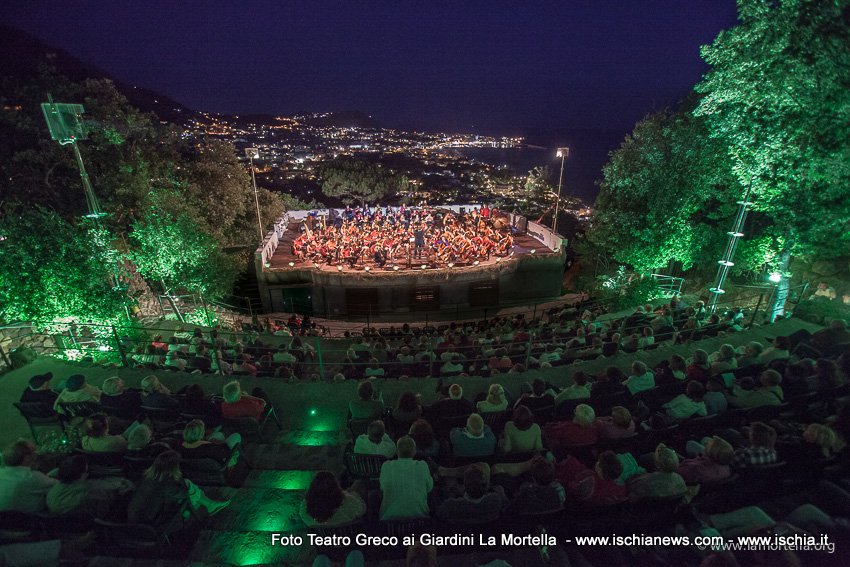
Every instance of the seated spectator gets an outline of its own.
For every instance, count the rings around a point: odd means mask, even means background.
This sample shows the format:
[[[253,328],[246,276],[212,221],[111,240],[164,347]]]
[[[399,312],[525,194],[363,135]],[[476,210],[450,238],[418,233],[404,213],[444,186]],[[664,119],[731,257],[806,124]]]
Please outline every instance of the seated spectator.
[[[703,400],[705,393],[705,388],[700,382],[692,381],[687,384],[686,393],[677,396],[662,406],[666,411],[666,414],[669,419],[675,422],[685,420],[693,416],[707,416],[707,410],[706,405]]]
[[[153,432],[150,427],[144,424],[141,424],[131,429],[127,435],[127,454],[131,456],[142,457],[155,457],[166,450],[171,450],[172,448],[169,444],[164,441],[154,441]]]
[[[432,404],[428,409],[428,414],[435,419],[456,417],[469,415],[475,409],[473,403],[463,397],[463,388],[458,384],[453,384],[447,389],[448,397],[440,399]]]
[[[515,403],[514,407],[525,406],[529,407],[535,413],[550,409],[554,406],[554,396],[551,390],[548,389],[545,381],[536,377],[533,381],[529,392],[527,383],[523,385],[525,392]]]
[[[564,421],[546,424],[544,434],[546,441],[546,446],[553,450],[564,448],[592,445],[599,439],[599,432],[595,425],[595,412],[591,406],[584,404],[579,404],[574,411],[574,417],[572,421]]]
[[[639,340],[639,348],[644,349],[655,344],[655,340],[654,333],[652,327],[644,327],[641,338]]]
[[[241,353],[233,366],[233,371],[240,374],[251,376],[256,376],[259,369],[253,362],[251,355],[247,353]]]
[[[376,419],[382,417],[384,410],[384,403],[380,390],[376,391],[373,385],[372,381],[367,380],[362,382],[358,385],[357,394],[357,399],[353,400],[349,403],[349,412],[352,419]]]
[[[722,381],[716,378],[712,378],[707,382],[706,391],[703,397],[703,402],[705,403],[706,409],[708,415],[713,415],[722,413],[726,411],[728,407],[728,401],[724,392],[725,389]]]
[[[464,372],[464,367],[460,356],[456,354],[440,366],[440,376],[456,376]]]
[[[294,364],[298,362],[296,356],[289,352],[287,348],[281,347],[273,354],[272,358],[273,362],[277,364]]]
[[[399,352],[396,356],[396,361],[402,364],[410,365],[414,364],[415,358],[413,354],[412,355],[409,346],[403,346],[399,351]]]
[[[731,476],[730,466],[734,457],[734,450],[731,444],[718,436],[705,439],[700,444],[688,441],[688,454],[695,454],[695,457],[686,459],[681,462],[678,471],[687,484],[695,484],[719,482]]]
[[[566,460],[556,465],[556,478],[566,489],[569,496],[578,501],[593,506],[605,506],[625,501],[628,497],[626,487],[616,482],[623,472],[623,465],[613,451],[604,451],[599,455],[594,469],[590,469],[573,456],[569,456]]]
[[[121,477],[110,477],[99,479],[89,479],[87,461],[83,455],[70,455],[60,463],[56,475],[58,482],[51,487],[46,496],[46,507],[49,512],[56,515],[62,515],[75,513],[103,517],[107,514],[112,503],[117,495],[129,492],[133,486],[131,482]]]
[[[142,393],[141,400],[141,406],[159,409],[174,410],[179,410],[179,402],[171,396],[170,390],[164,385],[163,385],[155,375],[150,375],[142,379],[141,384]]]
[[[781,384],[784,397],[793,398],[803,395],[809,392],[809,385],[808,378],[815,372],[815,361],[811,359],[803,359],[797,362],[787,364],[785,367]]]
[[[233,419],[237,418],[248,417],[261,421],[267,410],[268,404],[267,400],[261,397],[262,391],[256,387],[252,396],[242,392],[241,385],[238,381],[233,381],[224,385],[223,390],[223,402],[221,406],[222,416],[227,419]]]
[[[671,498],[685,493],[688,489],[684,480],[678,473],[679,463],[678,455],[674,451],[663,444],[659,444],[655,451],[654,458],[656,471],[632,476],[627,483],[628,492],[631,500],[639,500],[645,498]]]
[[[109,435],[109,422],[108,417],[104,414],[95,414],[88,417],[85,422],[85,430],[86,434],[82,437],[81,444],[82,449],[92,452],[105,453],[123,453],[127,448],[127,439],[120,435]]]
[[[221,404],[213,401],[204,391],[201,385],[196,383],[188,386],[183,391],[182,405],[181,412],[187,414],[194,416],[203,416],[203,420],[207,425],[216,426],[220,424],[222,415]]]
[[[705,350],[697,349],[693,354],[687,369],[686,378],[688,380],[696,380],[704,384],[708,379],[710,375],[710,366],[708,354]]]
[[[506,372],[514,365],[505,348],[497,348],[494,355],[489,358],[488,362],[488,366],[492,374],[496,374]]]
[[[76,374],[69,377],[65,382],[65,389],[58,395],[54,404],[54,408],[58,413],[62,413],[61,404],[66,403],[93,402],[100,402],[101,391],[94,386],[87,384],[84,376],[80,374]]]
[[[543,457],[538,456],[533,459],[530,472],[531,480],[522,483],[512,501],[512,509],[519,514],[532,514],[545,512],[550,510],[554,511],[562,508],[566,498],[566,493],[562,484],[555,479],[555,466]]]
[[[395,422],[402,424],[406,427],[414,421],[422,416],[423,410],[419,395],[411,391],[404,391],[399,398],[397,406],[393,411],[392,417]]]
[[[532,363],[539,364],[547,363],[551,365],[561,360],[561,353],[556,349],[557,345],[553,343],[548,343],[545,348],[545,351],[538,358],[532,357],[530,359]]]
[[[21,395],[20,402],[25,403],[41,403],[52,406],[55,404],[58,394],[49,387],[52,379],[52,372],[46,372],[48,373],[32,376],[28,382],[28,386]]]
[[[203,373],[210,373],[212,368],[212,364],[207,347],[200,343],[196,348],[195,354],[188,362],[188,366],[193,369],[199,370]]]
[[[210,516],[229,505],[230,501],[216,501],[209,498],[199,487],[189,480],[184,478],[180,469],[181,455],[175,451],[165,451],[156,457],[151,467],[145,471],[143,480],[136,489],[128,505],[127,520],[131,523],[137,523],[154,527],[159,532],[167,534],[175,533],[184,527],[193,510],[205,509]]]
[[[187,360],[182,356],[180,351],[174,350],[169,350],[166,355],[164,366],[171,369],[181,371],[186,371],[188,364]]]
[[[382,377],[385,375],[385,371],[378,360],[374,358],[370,358],[368,364],[365,369],[364,374],[366,378],[373,378]]]
[[[737,368],[736,352],[733,346],[728,344],[722,344],[718,351],[709,356],[710,365],[709,370],[711,374],[720,374],[734,370]]]
[[[489,385],[487,396],[485,399],[477,403],[476,406],[479,413],[488,413],[505,411],[508,406],[508,402],[506,398],[504,388],[499,384],[494,384]]]
[[[622,383],[632,395],[655,388],[655,382],[654,375],[642,361],[634,361],[631,366],[632,374]]]
[[[489,426],[485,425],[482,417],[478,414],[471,414],[467,420],[466,428],[453,428],[450,434],[453,455],[457,457],[477,457],[488,456],[494,454],[496,445],[496,438]]]
[[[739,384],[734,384],[731,395],[728,398],[728,402],[731,407],[738,408],[750,408],[775,405],[781,405],[784,400],[784,395],[780,384],[782,380],[782,376],[775,370],[766,370],[761,373],[759,380],[760,386],[751,390],[745,390]]]
[[[416,452],[416,445],[412,438],[406,436],[399,439],[397,443],[397,459],[384,462],[381,468],[379,482],[382,495],[380,510],[380,520],[387,520],[429,517],[428,495],[433,487],[433,480],[427,462],[419,460],[412,460]]]
[[[523,453],[542,450],[541,428],[538,424],[534,422],[534,416],[531,410],[526,406],[519,406],[514,411],[512,420],[505,424],[502,448],[504,453]]]
[[[762,422],[755,422],[750,425],[749,434],[749,446],[736,450],[733,457],[732,466],[737,469],[773,464],[777,462],[777,454],[775,448],[777,435],[774,428]]]
[[[830,357],[839,354],[844,347],[850,342],[850,332],[848,332],[846,322],[841,319],[834,319],[826,328],[812,334],[810,339],[807,344],[814,348],[817,352],[816,356]]]
[[[113,376],[106,379],[102,386],[101,404],[105,407],[118,411],[121,416],[132,417],[138,413],[141,405],[141,393],[136,390],[131,390],[127,389],[123,379],[117,376]]]
[[[388,459],[395,457],[396,448],[395,444],[386,433],[384,422],[380,420],[375,420],[368,426],[367,433],[359,435],[356,440],[353,448],[354,453],[372,455],[381,455]]]
[[[774,339],[772,346],[764,350],[761,355],[761,361],[763,364],[767,364],[775,360],[783,360],[790,357],[790,342],[787,336],[779,336]]]
[[[631,437],[635,434],[635,423],[628,409],[622,406],[614,406],[611,411],[611,417],[600,417],[596,419],[595,426],[601,438],[606,439],[619,439]]]
[[[313,479],[299,510],[299,515],[302,521],[309,527],[317,526],[330,527],[348,524],[364,517],[367,511],[367,505],[357,492],[342,490],[335,475],[328,471],[319,471]]]
[[[824,425],[816,423],[810,423],[803,432],[802,439],[807,449],[802,455],[798,455],[798,458],[804,457],[805,462],[810,462],[832,457],[844,450],[846,446],[834,430]]]
[[[808,379],[808,388],[813,391],[821,391],[828,390],[840,387],[846,383],[843,376],[838,372],[838,368],[835,362],[828,359],[821,358],[816,361],[814,372]]]
[[[594,400],[620,394],[627,391],[625,387],[622,383],[626,378],[625,374],[617,367],[613,366],[609,366],[604,373],[598,376],[591,387],[591,399]]]
[[[764,347],[762,343],[758,341],[751,341],[742,348],[741,354],[738,355],[737,360],[737,368],[745,368],[749,366],[762,364],[761,356],[764,350]]]
[[[580,371],[575,373],[573,377],[574,383],[560,391],[554,399],[555,405],[565,400],[588,399],[591,395],[591,385],[589,384],[588,375]]]
[[[672,378],[676,381],[684,381],[687,377],[687,364],[684,358],[679,355],[675,354],[670,357],[669,364],[669,370]]]
[[[36,513],[45,510],[45,496],[57,481],[34,469],[38,457],[35,446],[32,442],[22,439],[7,446],[3,452],[3,465],[0,469],[0,511],[16,511],[28,513]]]
[[[457,498],[449,498],[440,504],[436,511],[437,518],[442,520],[455,521],[483,520],[496,518],[506,505],[508,501],[501,486],[491,487],[489,483],[489,468],[484,462],[466,467],[463,477],[464,494]]]
[[[417,419],[410,427],[408,434],[415,442],[419,452],[419,456],[427,458],[435,458],[439,455],[440,449],[440,444],[436,437],[433,429],[429,422],[424,419]]]
[[[183,459],[210,459],[222,465],[227,464],[229,469],[235,466],[239,456],[237,447],[242,438],[236,432],[223,442],[206,438],[206,427],[203,421],[196,419],[186,424],[182,434],[183,440],[177,449]]]

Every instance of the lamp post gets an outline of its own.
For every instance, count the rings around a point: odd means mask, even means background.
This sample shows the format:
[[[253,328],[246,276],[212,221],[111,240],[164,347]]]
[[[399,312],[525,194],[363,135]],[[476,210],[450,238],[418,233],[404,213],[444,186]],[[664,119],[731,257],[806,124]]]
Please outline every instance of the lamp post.
[[[258,225],[260,240],[262,242],[264,235],[263,226],[261,216],[258,196],[258,192],[255,175],[255,171],[253,163],[253,159],[259,159],[260,156],[258,147],[250,147],[245,149],[246,156],[249,158],[251,170],[254,195],[257,213]]]
[[[561,157],[561,164],[558,185],[558,191],[553,224],[553,233],[557,235],[557,228],[559,209],[561,194],[565,159],[569,154],[569,147],[563,147],[561,148],[557,148],[556,157]]]

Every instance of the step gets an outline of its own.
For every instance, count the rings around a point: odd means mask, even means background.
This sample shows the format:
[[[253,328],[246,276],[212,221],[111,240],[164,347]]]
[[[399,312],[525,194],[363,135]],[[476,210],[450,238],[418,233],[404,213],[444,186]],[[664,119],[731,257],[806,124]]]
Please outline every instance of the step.
[[[201,561],[208,565],[237,565],[244,566],[275,565],[311,565],[315,552],[305,536],[302,545],[272,545],[271,533],[266,531],[214,531],[206,530],[202,531],[190,556],[190,560]]]

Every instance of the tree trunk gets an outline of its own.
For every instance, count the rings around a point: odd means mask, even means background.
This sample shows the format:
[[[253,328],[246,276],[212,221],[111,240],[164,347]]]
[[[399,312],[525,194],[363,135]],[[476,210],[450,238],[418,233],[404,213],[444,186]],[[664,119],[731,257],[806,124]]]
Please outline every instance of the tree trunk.
[[[169,290],[162,281],[163,285],[164,293],[167,299],[178,319],[182,323],[186,323],[181,312],[173,297],[171,295]]]
[[[780,280],[777,284],[773,297],[773,301],[768,310],[768,320],[771,324],[778,318],[783,317],[785,312],[785,304],[789,295],[790,287],[790,279],[788,276],[788,270],[791,256],[790,251],[790,247],[785,246],[779,255],[780,259],[779,271],[780,275]]]

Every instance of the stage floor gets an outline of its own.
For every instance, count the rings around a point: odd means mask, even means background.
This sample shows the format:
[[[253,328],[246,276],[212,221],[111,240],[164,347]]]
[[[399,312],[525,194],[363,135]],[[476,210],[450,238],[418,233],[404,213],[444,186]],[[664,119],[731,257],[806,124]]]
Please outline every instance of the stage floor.
[[[406,261],[398,264],[399,269],[395,271],[391,265],[380,269],[370,258],[367,262],[360,261],[353,269],[346,263],[341,263],[337,265],[330,265],[319,262],[318,267],[314,266],[311,261],[299,261],[291,252],[292,242],[300,234],[299,229],[301,222],[297,221],[289,224],[274,254],[270,259],[270,266],[265,270],[276,271],[301,270],[308,268],[321,271],[334,272],[339,272],[338,266],[342,266],[342,273],[350,273],[363,272],[366,265],[373,273],[421,270],[421,266],[424,262],[420,260],[412,260],[412,265],[409,269]],[[541,242],[528,234],[515,235],[513,251],[515,256],[530,254],[556,254]],[[477,266],[471,264],[455,265],[455,269],[474,268],[496,264],[499,258],[498,256],[491,256],[488,260],[479,262]],[[446,265],[439,265],[428,269],[447,269]]]

